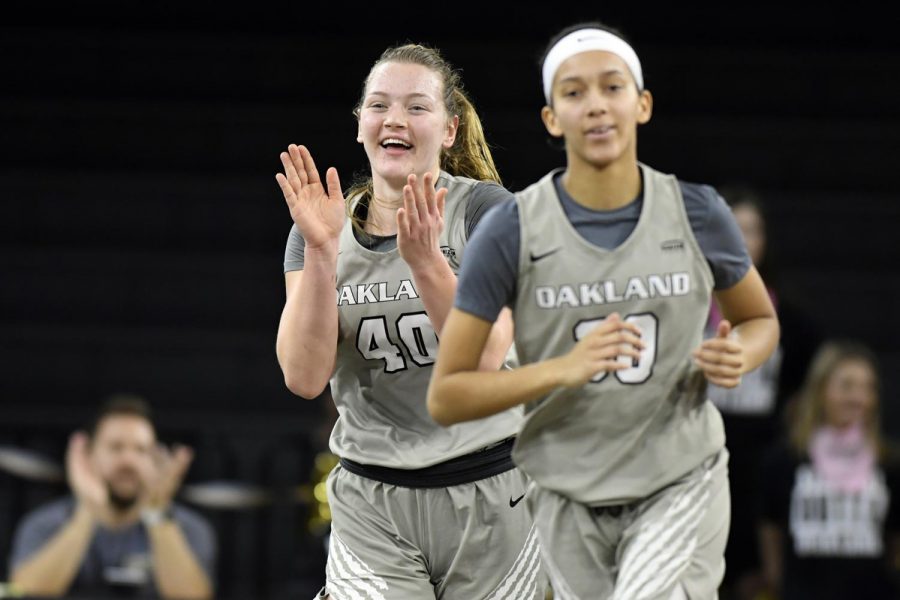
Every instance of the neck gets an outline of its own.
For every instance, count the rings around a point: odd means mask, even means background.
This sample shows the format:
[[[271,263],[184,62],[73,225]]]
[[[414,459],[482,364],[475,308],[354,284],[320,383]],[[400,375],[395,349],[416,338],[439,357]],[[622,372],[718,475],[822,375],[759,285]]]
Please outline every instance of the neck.
[[[570,156],[567,169],[563,177],[563,186],[576,202],[588,208],[599,210],[613,210],[629,204],[638,196],[642,188],[642,177],[636,160],[617,160],[602,167],[598,167],[587,162]]]
[[[364,230],[368,233],[373,235],[386,236],[397,234],[396,214],[398,209],[403,206],[402,194],[398,197],[392,194],[384,196],[380,195],[376,188],[374,196],[369,199],[366,221],[364,225]]]
[[[397,234],[396,211],[403,206],[403,190],[407,183],[407,178],[396,180],[388,180],[380,177],[373,173],[373,187],[374,197],[370,199],[365,229],[367,233],[384,236]],[[440,174],[440,169],[437,164],[431,171],[435,185]],[[416,173],[418,186],[422,185],[424,176],[427,172]]]

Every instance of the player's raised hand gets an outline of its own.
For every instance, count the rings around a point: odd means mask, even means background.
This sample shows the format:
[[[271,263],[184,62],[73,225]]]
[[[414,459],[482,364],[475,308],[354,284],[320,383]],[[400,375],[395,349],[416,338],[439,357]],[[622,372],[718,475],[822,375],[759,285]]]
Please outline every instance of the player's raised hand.
[[[733,388],[740,384],[744,365],[743,347],[738,339],[730,337],[732,327],[729,321],[724,319],[718,324],[716,336],[703,341],[701,345],[692,352],[694,362],[703,372],[709,382],[725,388]]]
[[[287,152],[282,152],[280,158],[285,172],[276,174],[276,180],[281,189],[294,221],[304,238],[307,248],[323,248],[330,245],[336,247],[339,235],[345,221],[347,213],[337,170],[333,166],[326,171],[326,182],[324,186],[309,150],[304,146],[290,144]]]
[[[397,212],[398,237],[397,242],[399,253],[412,270],[426,268],[436,260],[443,260],[439,240],[444,227],[444,212],[447,189],[435,190],[435,182],[432,173],[427,173],[420,179],[414,174],[410,174],[403,190],[403,205]]]
[[[563,379],[562,385],[566,387],[577,387],[582,386],[599,373],[621,370],[631,367],[634,360],[639,360],[644,344],[640,339],[641,331],[635,324],[622,320],[617,313],[612,313],[576,343],[575,347],[560,359],[561,374]]]

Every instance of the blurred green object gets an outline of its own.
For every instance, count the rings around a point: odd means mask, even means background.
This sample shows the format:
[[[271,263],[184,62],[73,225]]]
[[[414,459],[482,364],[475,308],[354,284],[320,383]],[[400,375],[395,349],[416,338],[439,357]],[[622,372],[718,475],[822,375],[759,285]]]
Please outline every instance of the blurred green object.
[[[24,597],[24,594],[19,590],[11,583],[0,582],[0,599],[13,598],[17,598]]]

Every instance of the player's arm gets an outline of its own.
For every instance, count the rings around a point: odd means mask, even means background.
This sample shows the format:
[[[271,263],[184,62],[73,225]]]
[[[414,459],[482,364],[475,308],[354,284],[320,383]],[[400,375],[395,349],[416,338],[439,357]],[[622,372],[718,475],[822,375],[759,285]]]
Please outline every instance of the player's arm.
[[[427,406],[432,417],[439,423],[446,426],[454,423],[486,417],[545,395],[559,385],[558,373],[547,363],[526,366],[512,371],[478,371],[479,358],[484,350],[492,327],[492,323],[458,309],[453,308],[447,320],[427,396]]]
[[[693,354],[695,360],[710,382],[723,387],[734,387],[739,384],[742,375],[760,366],[776,348],[779,338],[779,323],[769,295],[755,267],[751,266],[742,279],[730,288],[715,291],[714,296],[723,316],[715,337],[704,341]]]
[[[710,188],[700,188],[685,196],[686,203],[692,196],[692,204],[706,214],[702,222],[692,223],[697,240],[712,269],[715,281],[714,297],[720,308],[723,318],[719,324],[715,337],[704,341],[693,353],[695,362],[704,372],[708,381],[720,386],[730,388],[738,385],[743,374],[756,368],[767,360],[776,347],[779,339],[779,327],[777,317],[766,287],[748,255],[743,236],[731,210],[722,198]]]
[[[322,392],[327,384],[335,365],[338,334],[337,298],[335,289],[336,273],[336,257],[314,257],[307,248],[304,270],[285,273],[286,299],[279,325],[276,344],[276,352],[284,377],[286,386],[294,393],[305,398],[314,398]]]
[[[444,343],[443,336],[457,286],[457,278],[444,260],[443,265],[449,273],[440,276],[437,272],[429,272],[420,277],[414,277],[417,288],[435,332],[440,336],[442,347]],[[492,371],[500,368],[512,343],[513,337],[513,325],[510,309],[503,309],[495,323],[489,325],[490,332],[481,352],[478,364],[480,370]]]
[[[493,371],[477,371],[478,359],[486,344],[491,328],[490,322],[455,308],[448,317],[428,392],[427,403],[430,414],[439,424],[446,425],[487,417],[512,407],[539,399],[559,387],[580,387],[599,372],[619,370],[629,366],[631,361],[619,362],[617,356],[626,356],[638,360],[643,347],[637,327],[620,319],[618,313],[613,313],[581,340],[566,354],[511,370]]]
[[[433,176],[427,172],[420,182],[415,175],[410,175],[404,190],[404,207],[398,210],[398,248],[402,258],[410,267],[416,287],[434,330],[440,337],[452,307],[458,280],[440,249],[439,237],[444,227],[444,213],[446,188],[435,190]],[[501,366],[512,341],[512,322],[509,311],[505,311],[493,326],[479,361],[479,368],[486,370],[496,370]]]
[[[331,167],[326,174],[326,186],[321,180],[311,155],[305,147],[292,145],[281,156],[284,172],[275,175],[295,223],[303,235],[304,254],[302,271],[290,271],[285,275],[286,299],[278,329],[276,352],[288,389],[301,397],[314,398],[324,390],[333,370],[337,351],[338,325],[336,278],[339,237],[346,215],[337,171]]]

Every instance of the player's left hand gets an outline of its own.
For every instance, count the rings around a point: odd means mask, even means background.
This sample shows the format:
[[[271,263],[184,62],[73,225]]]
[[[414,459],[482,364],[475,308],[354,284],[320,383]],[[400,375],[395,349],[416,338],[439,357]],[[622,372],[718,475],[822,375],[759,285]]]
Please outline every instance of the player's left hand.
[[[742,346],[739,340],[729,337],[732,330],[731,322],[723,319],[718,326],[716,336],[703,341],[699,348],[695,349],[692,353],[695,364],[703,371],[705,376],[710,383],[726,388],[734,388],[740,384],[745,361]]]
[[[440,247],[439,238],[444,226],[444,210],[447,191],[445,187],[436,191],[434,187],[434,176],[430,173],[426,173],[420,182],[415,174],[410,174],[403,190],[403,207],[398,209],[397,214],[398,235],[397,242],[400,255],[413,271],[427,268],[439,260],[444,260]]]

